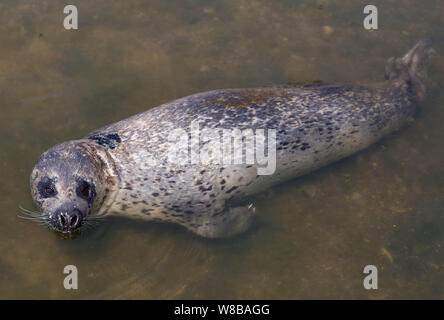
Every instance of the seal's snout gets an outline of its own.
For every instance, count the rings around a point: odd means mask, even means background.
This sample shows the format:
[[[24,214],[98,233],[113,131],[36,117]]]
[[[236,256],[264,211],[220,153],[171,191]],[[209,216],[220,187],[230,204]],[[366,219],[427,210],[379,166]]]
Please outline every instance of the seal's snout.
[[[82,216],[81,211],[75,208],[71,210],[61,209],[57,210],[55,214],[54,215],[54,220],[55,220],[58,231],[63,232],[72,232],[78,229],[82,224]]]

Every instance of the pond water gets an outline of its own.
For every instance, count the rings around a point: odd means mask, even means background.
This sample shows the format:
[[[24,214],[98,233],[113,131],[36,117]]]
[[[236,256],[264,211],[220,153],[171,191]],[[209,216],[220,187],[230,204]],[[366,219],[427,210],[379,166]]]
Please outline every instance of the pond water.
[[[380,299],[423,298],[444,299],[444,108],[443,71],[444,1],[372,1],[379,9],[379,30],[369,32],[362,27],[364,1],[175,0],[75,1],[79,12],[79,30],[66,31],[63,27],[65,1],[1,0],[0,5],[0,173],[0,298],[47,299],[95,298],[164,299]],[[34,209],[28,183],[30,171],[41,153],[56,143],[84,136],[92,130],[180,97],[217,88],[248,87],[317,80],[330,82],[351,83],[383,80],[386,58],[403,54],[419,40],[431,36],[438,38],[434,46],[437,52],[429,76],[427,98],[418,117],[405,128],[358,154],[299,179],[273,188],[254,198],[259,213],[251,229],[238,237],[224,240],[202,239],[175,225],[111,218],[83,237],[68,241],[36,224],[18,218],[19,206]],[[78,267],[79,290],[64,290],[63,267],[72,264]],[[378,290],[366,290],[363,286],[365,265],[376,265],[379,272]]]

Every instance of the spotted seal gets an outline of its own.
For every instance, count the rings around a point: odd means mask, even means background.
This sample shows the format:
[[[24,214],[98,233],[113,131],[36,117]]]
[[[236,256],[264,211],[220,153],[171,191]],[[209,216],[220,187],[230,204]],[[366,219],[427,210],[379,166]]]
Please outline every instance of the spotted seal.
[[[303,175],[361,150],[402,126],[416,111],[425,94],[426,66],[431,50],[427,41],[420,41],[403,57],[389,59],[386,68],[386,81],[371,86],[315,83],[244,89],[223,89],[196,94],[170,102],[97,130],[82,139],[64,142],[51,148],[40,157],[30,176],[32,198],[40,209],[38,219],[54,230],[64,233],[73,233],[100,216],[115,215],[173,222],[181,225],[201,236],[214,238],[235,235],[247,229],[256,210],[248,200],[250,196],[283,181]],[[258,175],[258,164],[190,163],[172,164],[167,158],[171,145],[168,135],[179,127],[190,135],[192,123],[197,121],[203,128],[221,130],[225,128],[252,129],[273,129],[276,133],[276,171],[270,175]],[[197,147],[204,148],[208,141],[198,141]]]

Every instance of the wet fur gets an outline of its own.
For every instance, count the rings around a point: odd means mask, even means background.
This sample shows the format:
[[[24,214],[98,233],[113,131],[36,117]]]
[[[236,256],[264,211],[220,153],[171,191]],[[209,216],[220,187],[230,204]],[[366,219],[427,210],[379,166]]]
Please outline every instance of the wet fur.
[[[92,178],[100,176],[100,204],[93,214],[102,215],[117,215],[178,223],[202,236],[209,237],[223,237],[239,233],[247,229],[255,210],[247,204],[248,197],[283,181],[296,178],[361,150],[402,126],[409,117],[413,116],[425,94],[425,61],[428,55],[427,42],[420,42],[403,58],[390,59],[386,69],[387,81],[371,86],[327,84],[314,84],[246,89],[226,89],[200,93],[170,102],[95,131],[83,139],[59,145],[56,149],[69,150],[78,145],[86,146],[89,156],[100,164],[98,172],[92,172]],[[201,128],[230,129],[277,129],[277,171],[271,176],[257,176],[256,165],[174,165],[168,162],[168,134],[178,126],[189,132],[191,121],[199,121]]]

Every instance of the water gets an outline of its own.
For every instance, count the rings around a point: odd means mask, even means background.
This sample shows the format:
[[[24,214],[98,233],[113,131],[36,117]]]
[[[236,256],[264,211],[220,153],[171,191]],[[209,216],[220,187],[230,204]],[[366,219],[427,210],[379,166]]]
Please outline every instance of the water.
[[[76,1],[79,11],[79,31],[67,31],[62,28],[64,1],[4,1],[0,1],[0,151],[0,298],[144,298],[148,299],[195,298],[296,299],[318,298],[357,299],[444,298],[444,169],[442,165],[444,132],[443,41],[435,43],[437,54],[430,73],[429,92],[420,116],[406,128],[365,151],[307,176],[274,188],[254,198],[260,213],[250,231],[236,238],[218,241],[201,239],[175,224],[146,223],[118,218],[110,219],[85,237],[74,240],[62,240],[54,233],[17,217],[19,205],[33,209],[27,177],[40,154],[55,143],[84,136],[91,130],[185,95],[217,88],[259,86],[268,84],[318,80],[355,83],[382,80],[385,60],[390,56],[403,54],[420,39],[433,35],[442,41],[444,3],[440,1],[373,1],[380,13],[378,31],[365,31],[362,27],[364,1],[252,1],[240,0]],[[365,290],[362,286],[364,265],[375,264],[379,271],[379,290]],[[63,267],[70,264],[77,265],[79,272],[79,291],[63,289]]]

